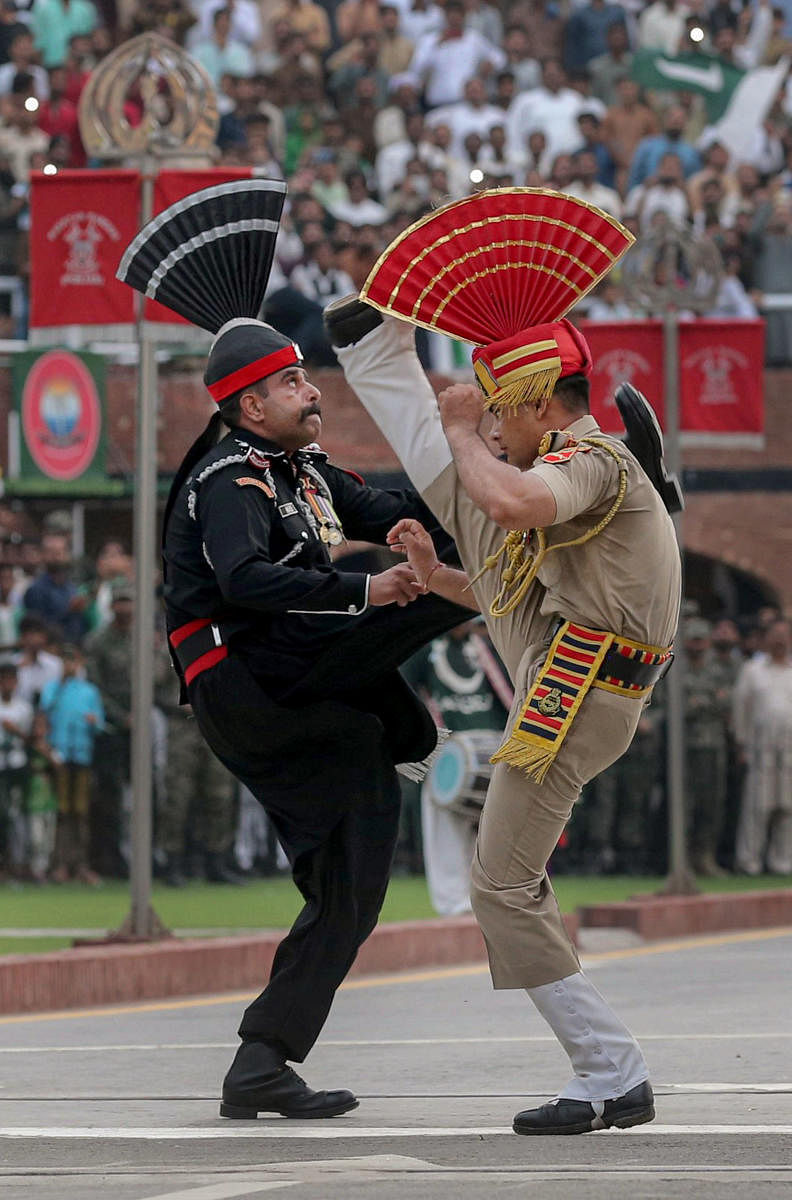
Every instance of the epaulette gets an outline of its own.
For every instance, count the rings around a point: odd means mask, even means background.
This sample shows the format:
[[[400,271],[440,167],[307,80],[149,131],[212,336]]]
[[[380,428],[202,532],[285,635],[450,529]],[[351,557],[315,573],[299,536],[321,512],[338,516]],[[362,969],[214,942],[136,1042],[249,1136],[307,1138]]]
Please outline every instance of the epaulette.
[[[566,462],[579,452],[587,453],[591,451],[593,447],[585,442],[579,442],[567,432],[562,430],[552,430],[544,433],[539,446],[539,458],[544,462],[555,464]]]
[[[196,472],[189,481],[187,500],[188,513],[192,520],[197,520],[198,490],[206,479],[229,466],[246,464],[263,472],[267,492],[276,499],[276,489],[270,470],[270,458],[283,456],[283,451],[265,452],[251,446],[241,438],[223,438],[198,464]]]

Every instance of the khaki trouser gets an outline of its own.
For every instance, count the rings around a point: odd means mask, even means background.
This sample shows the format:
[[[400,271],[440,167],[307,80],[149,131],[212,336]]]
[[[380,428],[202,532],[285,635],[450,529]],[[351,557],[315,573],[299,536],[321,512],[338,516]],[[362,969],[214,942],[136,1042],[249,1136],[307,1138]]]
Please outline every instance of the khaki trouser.
[[[590,689],[548,773],[540,784],[520,770],[501,764],[495,765],[482,815],[472,870],[471,901],[487,944],[493,983],[496,988],[531,988],[568,976],[580,969],[577,954],[567,933],[545,868],[584,785],[616,760],[631,743],[644,702],[594,688]],[[530,685],[549,649],[553,619],[538,612],[544,590],[538,581],[514,612],[498,619],[488,616],[489,605],[499,586],[500,571],[488,571],[474,587],[475,596],[486,617],[489,634],[515,686],[515,699],[506,729],[510,730]],[[505,533],[473,505],[460,484],[452,464],[423,493],[428,505],[455,540],[467,574],[474,576],[486,556],[499,548]]]

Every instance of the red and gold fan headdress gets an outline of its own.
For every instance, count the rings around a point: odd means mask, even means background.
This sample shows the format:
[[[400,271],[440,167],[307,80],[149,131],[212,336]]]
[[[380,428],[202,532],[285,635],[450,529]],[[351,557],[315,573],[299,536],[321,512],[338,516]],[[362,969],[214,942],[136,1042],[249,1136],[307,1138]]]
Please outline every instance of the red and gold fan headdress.
[[[617,220],[590,204],[558,192],[527,188],[505,188],[481,192],[450,204],[419,220],[399,236],[381,256],[361,290],[361,298],[381,311],[476,344],[472,362],[488,408],[537,401],[551,394],[559,378],[576,373],[591,373],[591,356],[584,337],[562,316],[605,276],[635,240]]]

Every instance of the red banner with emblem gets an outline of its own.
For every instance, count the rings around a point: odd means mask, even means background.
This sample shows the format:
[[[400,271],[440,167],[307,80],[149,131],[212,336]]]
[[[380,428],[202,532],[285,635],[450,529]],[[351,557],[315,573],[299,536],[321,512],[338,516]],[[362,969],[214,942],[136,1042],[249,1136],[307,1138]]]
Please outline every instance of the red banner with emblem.
[[[34,171],[31,176],[31,331],[43,331],[75,325],[110,328],[112,332],[135,323],[135,292],[114,277],[120,258],[140,228],[140,173],[129,169],[98,170],[60,171],[53,176]],[[251,169],[162,170],[154,182],[153,216],[197,190],[251,177]],[[155,323],[188,324],[172,311],[152,301],[146,301],[145,317]]]
[[[764,322],[760,320],[727,320],[700,318],[679,322],[679,390],[680,428],[686,442],[731,439],[754,441],[762,436],[764,425]],[[591,349],[594,367],[591,379],[591,408],[602,429],[620,434],[624,430],[613,395],[621,382],[630,382],[647,396],[664,427],[664,390],[663,323],[658,320],[605,323],[583,321],[579,322]]]
[[[580,327],[590,346],[594,365],[591,380],[591,409],[602,429],[607,432],[623,433],[623,426],[614,398],[618,386],[623,382],[630,382],[648,398],[662,425],[663,421],[663,331],[661,322],[644,320],[613,323],[581,321]]]
[[[115,272],[122,253],[139,230],[140,174],[130,169],[60,171],[55,176],[31,173],[31,303],[30,324],[32,329],[73,325],[104,326],[130,325],[135,319],[134,295],[130,288],[115,279]]]
[[[688,442],[701,442],[728,435],[730,440],[753,441],[764,433],[764,321],[758,319],[733,321],[702,318],[680,323],[680,427]]]

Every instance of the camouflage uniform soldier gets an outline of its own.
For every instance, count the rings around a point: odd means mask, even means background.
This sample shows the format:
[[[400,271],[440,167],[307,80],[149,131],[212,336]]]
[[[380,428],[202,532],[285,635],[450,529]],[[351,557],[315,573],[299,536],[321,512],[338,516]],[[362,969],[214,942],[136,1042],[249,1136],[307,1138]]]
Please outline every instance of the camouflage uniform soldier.
[[[634,739],[622,757],[596,779],[594,799],[588,810],[588,854],[595,869],[640,875],[652,867],[652,852],[649,842],[651,799],[657,781],[660,755],[662,714],[653,698],[651,706],[646,708],[639,720]]]
[[[190,706],[179,706],[180,681],[171,667],[169,656],[163,651],[158,660],[154,699],[167,719],[167,758],[165,774],[165,793],[158,812],[158,842],[166,857],[165,882],[173,886],[183,886],[188,833],[190,848],[198,855],[203,856],[206,878],[212,882],[239,883],[241,879],[228,868],[226,860],[234,838],[236,787],[233,777],[211,751],[201,735]]]
[[[720,840],[718,860],[728,866],[733,866],[735,836],[740,810],[744,768],[739,759],[733,728],[732,709],[735,688],[743,661],[740,646],[740,634],[734,621],[723,617],[714,624],[712,632],[712,666],[718,681],[718,699],[722,710],[727,744],[726,794]]]
[[[97,737],[95,760],[95,792],[91,808],[91,866],[102,875],[126,876],[128,869],[121,852],[124,790],[130,788],[131,683],[133,595],[132,586],[125,579],[111,585],[112,619],[110,623],[85,642],[87,676],[99,689],[105,713],[105,729]]]
[[[727,745],[722,696],[722,677],[712,658],[709,623],[700,618],[692,618],[685,625],[686,672],[685,676],[686,790],[689,801],[688,807],[691,860],[694,870],[700,875],[721,876],[724,872],[715,860],[725,807],[726,785]]]

